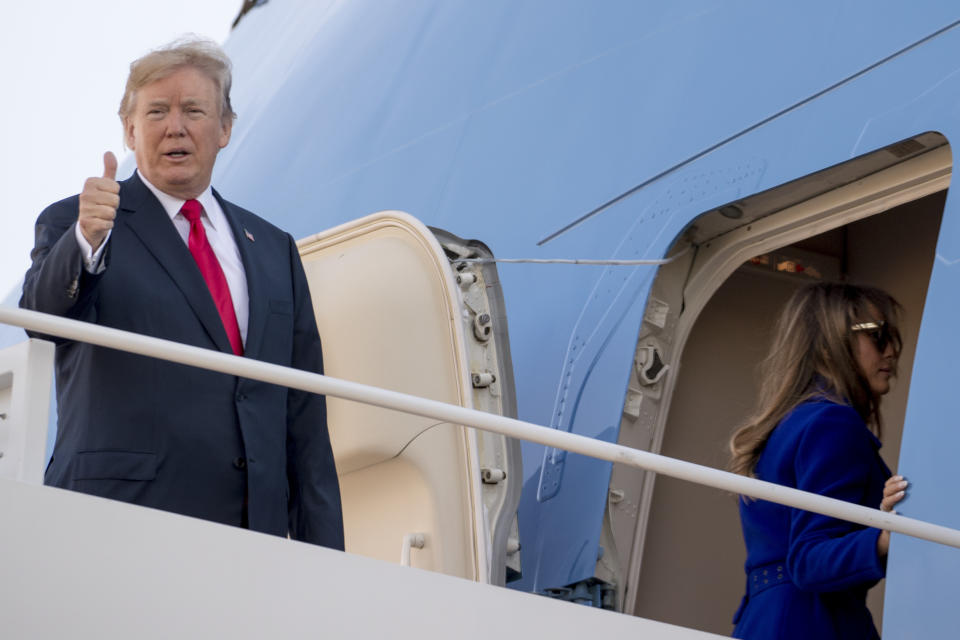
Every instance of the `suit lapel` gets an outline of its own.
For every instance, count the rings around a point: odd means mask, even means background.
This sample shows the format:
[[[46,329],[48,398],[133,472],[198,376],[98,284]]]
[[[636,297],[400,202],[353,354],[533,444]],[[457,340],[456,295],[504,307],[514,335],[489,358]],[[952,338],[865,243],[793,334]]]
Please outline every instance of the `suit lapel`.
[[[227,335],[208,288],[190,252],[157,199],[134,173],[131,178],[121,183],[121,203],[119,209],[121,218],[166,272],[184,295],[190,307],[198,318],[209,336],[220,351],[233,353]]]
[[[214,189],[213,194],[217,199],[228,221],[240,254],[246,277],[249,303],[247,337],[244,349],[245,355],[256,358],[259,353],[267,314],[264,275],[262,259],[254,241],[247,237],[248,230],[244,227],[244,215],[240,209],[224,199]]]

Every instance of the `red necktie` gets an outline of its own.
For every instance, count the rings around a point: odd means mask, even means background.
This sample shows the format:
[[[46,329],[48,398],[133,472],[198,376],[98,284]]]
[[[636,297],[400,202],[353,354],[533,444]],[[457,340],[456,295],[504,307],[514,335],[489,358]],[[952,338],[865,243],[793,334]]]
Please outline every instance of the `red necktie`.
[[[229,287],[220,264],[208,240],[201,220],[202,206],[196,199],[186,200],[180,211],[190,223],[190,231],[188,241],[189,251],[193,256],[209,289],[218,311],[234,353],[243,356],[243,345]]]

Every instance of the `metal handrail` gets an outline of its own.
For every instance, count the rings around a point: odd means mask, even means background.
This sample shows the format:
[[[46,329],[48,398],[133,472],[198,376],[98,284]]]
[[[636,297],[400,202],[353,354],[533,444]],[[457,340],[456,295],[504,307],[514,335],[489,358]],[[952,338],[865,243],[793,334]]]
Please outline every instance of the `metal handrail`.
[[[838,500],[645,451],[630,448],[514,419],[371,386],[210,350],[33,311],[0,307],[0,323],[13,325],[47,335],[52,335],[297,389],[382,407],[458,425],[468,426],[608,461],[627,465],[726,491],[793,507],[954,547],[960,549],[960,531],[939,525]]]

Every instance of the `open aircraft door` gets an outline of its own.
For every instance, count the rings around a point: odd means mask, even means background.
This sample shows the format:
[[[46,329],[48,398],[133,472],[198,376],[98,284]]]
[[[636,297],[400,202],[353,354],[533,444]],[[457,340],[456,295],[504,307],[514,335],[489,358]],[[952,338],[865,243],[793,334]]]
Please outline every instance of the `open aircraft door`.
[[[323,347],[326,375],[515,418],[516,406],[505,315],[494,264],[466,263],[457,259],[490,256],[484,244],[429,229],[407,213],[386,210],[301,240],[298,244],[310,286]],[[349,401],[328,397],[329,428],[341,484],[347,551],[483,582],[501,584],[520,567],[516,515],[522,480],[519,443],[498,435]]]

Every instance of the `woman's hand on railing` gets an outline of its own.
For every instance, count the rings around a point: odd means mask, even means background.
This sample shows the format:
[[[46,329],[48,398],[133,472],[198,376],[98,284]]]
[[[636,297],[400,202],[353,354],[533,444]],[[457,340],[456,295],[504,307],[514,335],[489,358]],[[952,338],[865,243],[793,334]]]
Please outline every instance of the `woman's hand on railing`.
[[[887,512],[896,513],[893,507],[905,497],[905,492],[909,482],[900,475],[894,475],[885,482],[883,493],[883,497],[880,505],[880,509]]]
[[[896,513],[893,507],[905,497],[908,481],[900,475],[894,475],[886,481],[880,506],[880,510],[887,512]],[[879,556],[886,556],[889,550],[890,532],[886,530],[883,530],[877,540],[877,551]]]

